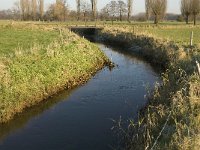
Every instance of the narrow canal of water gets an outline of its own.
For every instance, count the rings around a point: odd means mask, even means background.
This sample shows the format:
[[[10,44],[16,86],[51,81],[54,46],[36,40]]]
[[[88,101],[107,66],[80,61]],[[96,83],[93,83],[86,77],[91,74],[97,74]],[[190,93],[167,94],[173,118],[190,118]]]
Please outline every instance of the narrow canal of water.
[[[3,125],[0,125],[0,150],[108,150],[116,146],[115,136],[111,130],[112,126],[114,125],[112,119],[118,120],[120,116],[125,120],[137,117],[137,111],[146,104],[146,100],[144,96],[146,92],[146,87],[148,84],[151,88],[155,82],[159,80],[159,77],[152,67],[146,62],[130,54],[119,49],[112,48],[102,44],[98,45],[114,63],[119,66],[110,71],[107,67],[97,73],[90,81],[83,86],[77,88],[70,91],[64,91],[57,96],[30,109],[19,115],[13,120],[7,124]]]

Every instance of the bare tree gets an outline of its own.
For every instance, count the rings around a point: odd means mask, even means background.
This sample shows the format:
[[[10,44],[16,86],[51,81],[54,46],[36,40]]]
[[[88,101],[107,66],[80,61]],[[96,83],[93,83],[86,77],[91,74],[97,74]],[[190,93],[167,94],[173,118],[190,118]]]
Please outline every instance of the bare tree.
[[[55,16],[54,13],[55,15],[55,10],[56,6],[55,5],[57,4],[52,3],[54,4],[49,5],[49,6],[45,14],[45,19],[49,21],[51,21],[55,20]]]
[[[154,16],[155,17],[154,22],[156,24],[158,24],[159,20],[164,18],[166,12],[167,6],[167,0],[151,0],[150,3],[151,8],[152,12],[152,13]]]
[[[108,3],[103,9],[102,7],[100,14],[101,20],[105,20],[109,19],[110,14],[109,13],[109,9],[110,11],[109,7],[110,7]]]
[[[114,20],[114,19],[117,15],[118,14],[118,10],[117,9],[118,5],[116,1],[111,1],[109,5],[109,12],[111,16],[112,20],[112,25]]]
[[[118,3],[118,8],[120,21],[122,21],[122,17],[126,14],[124,13],[127,13],[127,7],[125,2],[121,0],[119,0]]]
[[[191,0],[181,0],[181,12],[183,17],[185,17],[186,23],[187,25],[189,22],[189,16],[191,15],[192,9],[191,4]]]
[[[151,15],[151,0],[145,0],[145,4],[146,14],[146,18],[148,21]]]
[[[26,10],[26,18],[27,20],[31,20],[32,12],[32,4],[31,0],[27,0],[25,1],[26,3],[25,2]]]
[[[35,20],[36,20],[37,12],[37,1],[36,0],[32,0],[32,19]]]
[[[56,0],[56,2],[54,6],[54,19],[58,20],[56,21],[61,21],[62,19],[62,13],[63,7],[62,0]]]
[[[66,21],[66,17],[68,12],[68,7],[67,0],[63,0],[63,4],[64,8],[63,11],[64,17],[64,21]]]
[[[25,1],[26,3],[26,0],[20,0],[20,6],[21,12],[22,20],[25,20],[25,15],[26,5]]]
[[[21,12],[22,20],[26,20],[30,19],[31,15],[31,10],[32,12],[31,7],[31,0],[20,0],[20,8]]]
[[[89,3],[85,0],[82,0],[80,4],[81,8],[80,6],[81,10],[82,14],[83,12],[83,16],[85,23],[86,26],[86,23],[89,17],[90,17],[91,7]]]
[[[193,17],[194,21],[194,25],[196,25],[196,21],[198,14],[199,16],[200,10],[200,0],[191,0],[191,6],[192,12],[191,10]]]
[[[21,19],[20,8],[20,1],[15,1],[12,9],[13,15],[13,19],[16,20]]]
[[[43,20],[44,12],[44,0],[38,0],[39,12],[40,16],[40,20]]]
[[[132,22],[130,20],[132,12],[133,4],[133,0],[127,0],[127,4],[128,14],[128,19],[127,17],[128,22]]]
[[[67,4],[66,0],[56,0],[56,5],[55,3],[53,11],[54,13],[54,19],[58,20],[59,21],[65,21],[66,20],[67,8]]]
[[[92,11],[93,17],[92,15],[94,22],[96,20],[97,8],[97,0],[91,0],[92,10]]]
[[[114,21],[115,18],[116,20],[119,16],[119,20],[121,21],[123,20],[123,16],[126,16],[127,12],[127,7],[126,3],[122,0],[114,1],[114,0],[109,3],[102,9],[100,15],[102,20],[103,19],[108,19],[112,20],[112,25]]]
[[[80,20],[80,16],[81,6],[81,0],[76,0],[77,8],[77,20],[79,21]]]

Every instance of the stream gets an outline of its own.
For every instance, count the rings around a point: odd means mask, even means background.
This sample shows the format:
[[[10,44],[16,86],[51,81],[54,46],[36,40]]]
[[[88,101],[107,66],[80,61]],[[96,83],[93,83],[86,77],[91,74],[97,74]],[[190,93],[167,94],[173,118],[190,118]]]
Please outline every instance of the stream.
[[[6,124],[0,125],[0,150],[109,150],[113,148],[117,145],[115,135],[111,129],[114,124],[113,120],[117,120],[121,117],[123,120],[136,119],[138,110],[144,106],[147,102],[145,98],[147,84],[151,89],[155,82],[159,80],[159,75],[150,64],[128,52],[122,50],[124,49],[110,47],[103,44],[98,44],[99,48],[118,66],[109,71],[109,68],[105,68],[100,71],[90,80],[84,85],[71,90],[61,92],[60,94],[25,111],[17,116],[13,120]]]

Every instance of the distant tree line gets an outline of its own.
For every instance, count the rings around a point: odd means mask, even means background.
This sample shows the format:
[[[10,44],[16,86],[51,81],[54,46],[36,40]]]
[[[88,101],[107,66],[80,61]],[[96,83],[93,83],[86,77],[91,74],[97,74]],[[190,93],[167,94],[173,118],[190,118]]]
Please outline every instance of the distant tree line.
[[[133,19],[133,4],[134,0],[126,0],[126,2],[123,0],[112,0],[107,4],[99,11],[97,9],[97,0],[76,0],[76,10],[70,10],[68,5],[67,0],[57,0],[46,8],[44,5],[44,0],[18,0],[14,3],[14,7],[12,9],[0,11],[0,19],[16,19],[26,21],[31,20],[36,21],[40,20],[51,21],[67,21],[71,20],[84,21],[108,20],[113,22],[117,20],[120,21],[125,21],[131,22]],[[152,20],[153,18],[155,24],[158,24],[162,20],[166,18],[167,0],[145,0],[145,14],[143,18],[140,17],[140,20],[145,21]],[[181,9],[182,17],[185,19],[186,23],[189,23],[189,20],[193,18],[195,26],[197,18],[200,13],[200,0],[181,0]],[[180,21],[182,19],[179,17]]]
[[[154,19],[154,23],[156,24],[166,16],[167,4],[167,0],[145,0],[146,15],[146,19],[149,20],[149,19],[153,14]],[[200,13],[200,0],[181,0],[181,13],[182,17],[184,17],[187,24],[189,23],[189,17],[192,16],[192,18],[194,21],[194,25],[196,25],[197,18]]]

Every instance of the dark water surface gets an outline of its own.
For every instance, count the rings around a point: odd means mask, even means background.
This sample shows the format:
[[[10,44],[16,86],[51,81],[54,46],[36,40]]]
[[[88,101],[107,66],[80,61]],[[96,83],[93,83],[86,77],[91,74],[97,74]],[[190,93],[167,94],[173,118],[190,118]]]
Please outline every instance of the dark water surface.
[[[0,125],[0,150],[108,150],[116,144],[114,138],[113,132],[111,130],[113,123],[112,119],[118,120],[120,116],[125,120],[132,118],[136,118],[138,109],[144,106],[146,102],[144,96],[146,92],[146,87],[147,83],[151,88],[155,82],[159,80],[159,78],[157,74],[149,64],[125,52],[111,48],[106,47],[105,45],[99,44],[99,46],[113,62],[119,65],[111,71],[107,68],[105,68],[99,72],[85,85],[70,91],[64,91],[57,96],[30,109],[19,115],[13,120],[7,124],[3,125]]]

